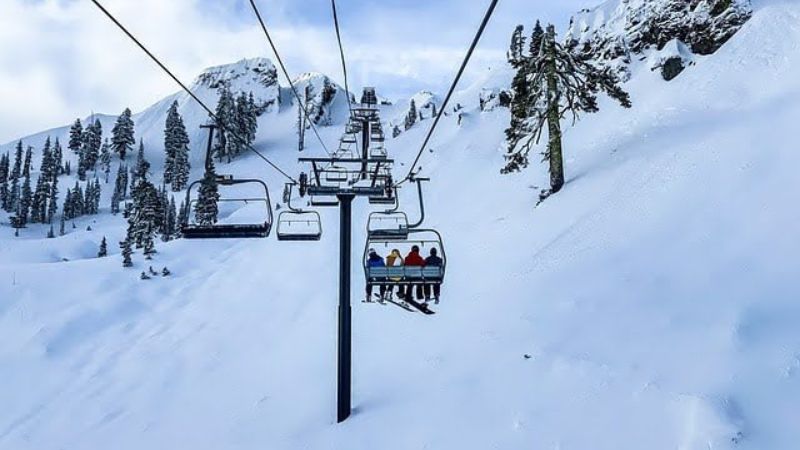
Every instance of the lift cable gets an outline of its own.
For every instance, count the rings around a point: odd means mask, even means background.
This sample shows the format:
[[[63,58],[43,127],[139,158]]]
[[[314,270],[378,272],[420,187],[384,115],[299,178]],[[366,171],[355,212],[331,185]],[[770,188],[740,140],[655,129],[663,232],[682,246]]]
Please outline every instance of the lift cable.
[[[97,0],[90,0],[119,28],[143,51],[194,100],[207,112],[221,130],[229,133],[237,140],[243,143],[247,142],[235,131],[226,129],[213,111],[182,82],[155,56],[134,36]],[[257,155],[274,169],[292,182],[296,183],[295,179],[289,175],[250,144],[246,144],[246,147]]]
[[[275,56],[289,84],[294,95],[298,102],[298,107],[302,109],[305,118],[311,126],[314,133],[328,156],[332,156],[332,154],[329,150],[321,137],[317,128],[309,116],[307,105],[301,98],[291,78],[272,38],[261,15],[259,10],[254,0],[249,0],[258,21]]]
[[[342,43],[337,11],[335,0],[331,0],[332,10],[334,23],[340,54],[343,73],[347,102],[351,117],[353,116],[353,110],[350,95],[346,63],[345,55]]]
[[[410,168],[407,176],[395,185],[398,185],[413,178],[415,169],[436,128],[439,123],[454,92],[472,55],[480,40],[490,19],[493,14],[499,0],[492,0],[491,4],[466,55],[464,60],[436,117],[413,163]]]

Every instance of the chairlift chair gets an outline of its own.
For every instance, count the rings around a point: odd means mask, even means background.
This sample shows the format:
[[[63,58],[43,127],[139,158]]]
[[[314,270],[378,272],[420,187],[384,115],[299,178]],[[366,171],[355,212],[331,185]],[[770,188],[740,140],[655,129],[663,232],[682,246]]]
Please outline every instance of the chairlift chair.
[[[218,223],[208,224],[192,223],[192,219],[195,215],[194,211],[198,199],[192,199],[192,194],[203,180],[194,181],[187,190],[185,205],[185,222],[181,226],[181,232],[184,238],[189,239],[265,238],[269,236],[273,223],[273,216],[268,187],[263,181],[255,179],[235,179],[231,176],[218,176],[217,180],[218,186],[227,187],[249,184],[261,186],[264,192],[264,197],[236,198],[220,198],[217,203],[260,203],[264,204],[265,218],[263,222],[249,223]]]
[[[292,242],[302,242],[319,241],[322,236],[322,229],[321,218],[318,212],[298,209],[291,205],[291,193],[293,184],[287,184],[284,194],[284,201],[288,209],[279,215],[276,233],[279,241]]]
[[[368,236],[363,258],[363,265],[367,284],[381,286],[404,286],[417,284],[430,285],[440,285],[444,283],[447,263],[447,258],[442,237],[438,231],[433,229],[411,229],[407,238],[400,240],[389,239],[382,237]],[[368,263],[369,249],[384,248],[387,255],[394,248],[402,248],[401,253],[410,249],[414,245],[419,246],[423,259],[429,249],[436,248],[438,255],[442,260],[442,266],[406,266],[370,267]],[[424,237],[417,238],[413,235],[420,235]]]

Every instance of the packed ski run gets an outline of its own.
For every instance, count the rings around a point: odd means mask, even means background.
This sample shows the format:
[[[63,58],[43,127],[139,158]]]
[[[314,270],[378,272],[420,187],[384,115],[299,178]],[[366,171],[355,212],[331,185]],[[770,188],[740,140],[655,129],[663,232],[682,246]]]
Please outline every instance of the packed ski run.
[[[621,75],[631,108],[600,94],[598,113],[563,122],[565,184],[549,196],[553,174],[539,156],[548,146],[548,134],[531,150],[527,169],[506,174],[518,68],[501,59],[478,80],[460,87],[442,112],[445,93],[425,92],[390,102],[377,87],[376,104],[395,181],[404,178],[438,111],[443,119],[419,162],[424,184],[424,227],[440,231],[443,242],[419,249],[424,259],[434,247],[447,262],[447,279],[439,286],[393,286],[395,248],[404,260],[418,243],[385,239],[369,229],[370,214],[394,208],[360,199],[352,202],[352,417],[336,424],[340,214],[337,208],[315,207],[294,188],[284,197],[285,180],[245,147],[230,146],[230,163],[218,153],[213,160],[217,173],[264,181],[269,187],[273,228],[268,239],[185,239],[177,228],[148,247],[124,246],[130,232],[124,198],[112,214],[121,174],[151,181],[154,197],[187,204],[180,176],[166,182],[165,168],[185,168],[187,183],[205,177],[208,113],[181,92],[129,116],[136,133],[125,160],[112,151],[108,183],[101,150],[82,182],[78,170],[90,166],[69,148],[73,123],[0,145],[12,173],[18,142],[22,142],[19,184],[28,165],[32,194],[42,173],[45,141],[62,146],[63,164],[43,179],[58,179],[54,220],[14,228],[15,213],[0,210],[0,449],[184,448],[357,449],[795,449],[800,438],[800,316],[797,255],[800,251],[798,155],[794,129],[800,113],[800,6],[787,0],[727,1],[731,9],[715,15],[715,1],[612,1],[578,14],[560,33],[588,45],[597,62]],[[358,105],[362,91],[346,92],[336,75],[309,72],[291,79],[304,102],[299,102],[271,59],[261,57],[204,70],[188,88],[213,109],[223,97],[255,113],[251,146],[292,175],[314,172],[297,157],[327,157],[314,131],[331,151],[339,151],[349,126],[348,96]],[[219,224],[263,222],[266,213],[257,201],[218,206]],[[406,182],[394,194],[408,224],[422,216],[416,184]],[[320,214],[296,218],[291,231],[316,238],[279,240],[279,216],[294,209]],[[165,130],[180,144],[179,115],[189,143],[184,167],[165,153]],[[88,114],[79,121],[107,138],[120,121],[118,114]],[[689,22],[721,39],[701,52],[681,25]],[[368,284],[371,253],[379,259],[377,283]],[[84,213],[59,221],[79,196]],[[234,192],[244,198],[264,197],[258,185]],[[687,19],[675,3],[691,3]],[[529,17],[524,32],[528,35],[537,17]],[[24,162],[27,146],[33,147],[30,165]]]

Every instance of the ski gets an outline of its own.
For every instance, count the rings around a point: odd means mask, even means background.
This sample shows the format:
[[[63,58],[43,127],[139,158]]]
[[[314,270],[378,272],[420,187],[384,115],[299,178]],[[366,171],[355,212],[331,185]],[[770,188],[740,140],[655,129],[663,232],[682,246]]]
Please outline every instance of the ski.
[[[412,313],[416,312],[416,310],[408,305],[394,300],[392,299],[386,299],[386,302],[390,303],[399,307],[407,311]]]
[[[426,303],[420,303],[414,300],[408,298],[404,298],[403,301],[409,305],[415,308],[421,312],[427,315],[432,315],[436,312],[430,309],[429,309]]]

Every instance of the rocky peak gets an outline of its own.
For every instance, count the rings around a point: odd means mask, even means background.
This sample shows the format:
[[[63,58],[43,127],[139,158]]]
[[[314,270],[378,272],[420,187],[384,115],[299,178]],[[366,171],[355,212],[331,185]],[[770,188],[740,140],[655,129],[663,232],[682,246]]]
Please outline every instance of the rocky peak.
[[[689,59],[683,50],[687,49],[693,55],[707,55],[715,52],[736,33],[752,15],[750,0],[609,0],[595,8],[583,10],[572,19],[567,40],[605,65],[615,67],[626,80],[630,75],[630,66],[633,61],[649,59],[651,52],[662,52],[670,43],[675,54],[670,60],[668,74],[675,75],[679,56],[681,61]]]

